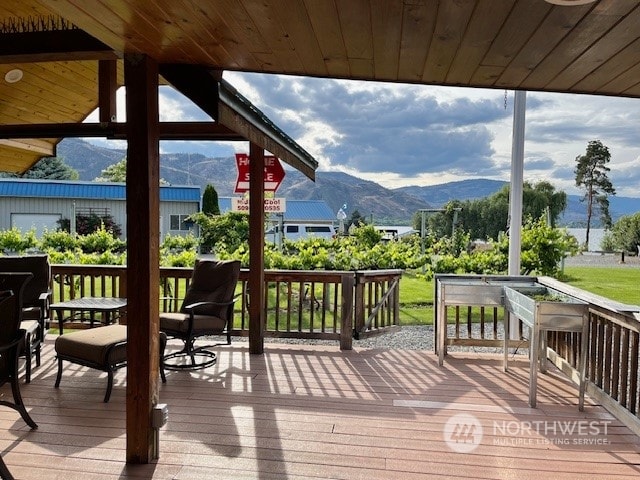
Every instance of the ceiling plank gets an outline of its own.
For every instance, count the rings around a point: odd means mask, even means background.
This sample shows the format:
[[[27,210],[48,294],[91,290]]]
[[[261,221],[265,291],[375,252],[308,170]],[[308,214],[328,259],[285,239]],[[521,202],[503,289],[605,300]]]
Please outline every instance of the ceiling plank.
[[[402,23],[403,5],[399,2],[389,2],[386,0],[371,0],[371,18],[373,35],[373,54],[374,76],[375,80],[393,80],[397,78],[399,65],[399,59],[401,44],[401,32],[396,26]]]
[[[303,65],[288,32],[288,26],[282,24],[281,19],[276,13],[275,9],[270,8],[270,4],[259,2],[250,2],[242,2],[242,3],[248,15],[252,21],[264,42],[267,51],[272,52],[275,58],[274,59],[279,65],[283,65],[286,70],[291,73],[304,73]]]
[[[338,8],[338,15],[341,27],[342,35],[349,64],[350,75],[354,78],[372,78],[374,73],[373,60],[374,53],[373,48],[373,36],[370,6],[368,0],[335,0]]]
[[[404,4],[402,25],[401,29],[402,33],[398,73],[398,77],[411,82],[420,82],[423,78],[424,67],[435,27],[438,0],[427,0],[423,2],[408,3]]]
[[[570,65],[563,69],[556,78],[549,82],[547,88],[558,90],[567,90],[581,81],[613,56],[633,42],[638,39],[638,32],[637,28],[640,23],[640,6],[637,6],[630,14],[625,17],[608,32],[596,42]]]
[[[280,14],[279,17],[279,23],[285,26],[286,32],[290,42],[294,45],[294,49],[303,66],[303,71],[313,71],[320,72],[320,75],[327,76],[327,71],[319,45],[317,41],[308,41],[308,35],[312,28],[307,12],[303,4],[296,2],[292,2],[285,0],[272,0],[272,4]]]
[[[507,86],[520,85],[524,80],[546,56],[550,54],[553,50],[567,35],[590,11],[591,5],[584,5],[571,8],[553,8],[535,31],[530,39],[509,64],[509,68],[505,70],[496,83],[499,87]]]
[[[552,7],[547,2],[532,2],[529,0],[518,0],[511,13],[493,42],[492,46],[483,60],[481,65],[506,67],[523,47],[529,38],[533,35]]]
[[[432,37],[422,75],[422,80],[427,79],[429,83],[440,83],[445,81],[469,23],[475,4],[475,0],[461,0],[457,2],[441,2],[437,14],[436,26]]]
[[[626,72],[629,64],[640,64],[640,40],[636,40],[626,48],[614,56],[595,70],[584,80],[574,85],[574,88],[581,91],[591,92],[601,90],[605,90],[603,86],[610,83],[610,82]]]
[[[531,89],[540,89],[545,87],[569,65],[582,54],[626,15],[634,6],[632,2],[615,2],[615,0],[603,0],[598,2],[588,16],[575,26],[554,50],[536,66],[535,70],[528,75],[521,83],[522,88]]]
[[[235,32],[227,24],[231,19],[219,15],[217,9],[210,8],[211,2],[205,2],[194,0],[155,0],[156,5],[163,10],[168,18],[175,19],[175,27],[181,29],[184,37],[183,42],[193,44],[197,50],[207,56],[212,64],[220,64],[231,65],[237,69],[242,65],[249,66],[248,62],[237,62],[241,50],[236,47],[236,42],[224,42],[223,39],[232,39]],[[246,30],[236,29],[243,32],[244,40],[248,42],[252,32]],[[222,2],[216,2],[216,7],[220,6]]]
[[[312,30],[315,34],[322,54],[326,70],[328,75],[337,77],[344,78],[349,76],[349,65],[341,28],[336,7],[334,3],[323,0],[304,0],[310,20]]]
[[[453,84],[464,84],[468,83],[492,44],[493,40],[512,10],[513,5],[508,2],[484,2],[480,1],[477,5],[455,57],[452,62],[446,78],[447,82]]]

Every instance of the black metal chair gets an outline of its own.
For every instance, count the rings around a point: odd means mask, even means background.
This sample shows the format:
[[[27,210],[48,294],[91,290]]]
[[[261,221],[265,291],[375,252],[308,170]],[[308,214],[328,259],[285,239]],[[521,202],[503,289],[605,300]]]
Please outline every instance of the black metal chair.
[[[169,354],[164,357],[165,368],[171,370],[194,369],[202,369],[214,364],[217,359],[216,353],[209,349],[225,343],[221,343],[199,346],[195,345],[196,340],[202,337],[226,334],[226,345],[230,343],[235,299],[235,291],[240,271],[240,261],[232,261],[200,260],[196,262],[186,294],[179,312],[161,313],[160,318],[160,331],[165,333],[170,338],[177,338],[184,342],[183,350]]]
[[[0,257],[0,272],[28,272],[34,275],[25,287],[22,296],[22,319],[21,328],[25,330],[25,339],[22,354],[26,361],[25,380],[28,384],[31,380],[32,358],[35,357],[36,366],[40,366],[41,360],[41,347],[47,333],[50,321],[50,313],[49,306],[51,298],[50,282],[51,278],[51,268],[47,255],[28,255],[24,256],[6,256]]]
[[[21,298],[25,285],[33,275],[29,273],[2,273],[0,275],[0,387],[9,381],[12,390],[13,402],[6,400],[0,400],[0,405],[7,406],[17,411],[31,429],[36,429],[37,425],[27,411],[21,396],[19,385],[18,366],[18,358],[24,345],[25,331],[20,328],[22,312],[21,303]],[[0,477],[4,480],[12,480],[13,478],[6,465],[0,456]]]

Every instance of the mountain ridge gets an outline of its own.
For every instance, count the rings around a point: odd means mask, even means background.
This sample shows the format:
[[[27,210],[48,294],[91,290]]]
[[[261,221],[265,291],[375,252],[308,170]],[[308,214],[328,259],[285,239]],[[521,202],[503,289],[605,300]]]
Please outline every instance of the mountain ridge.
[[[356,210],[364,217],[378,224],[410,225],[413,215],[420,209],[440,208],[451,200],[472,200],[486,197],[498,191],[509,182],[489,179],[470,179],[429,186],[410,186],[388,189],[372,181],[362,179],[343,172],[316,171],[316,183],[311,181],[299,172],[285,166],[286,175],[277,193],[278,197],[299,200],[324,200],[335,213],[346,203],[348,215]],[[234,157],[210,157],[197,153],[161,154],[160,177],[171,184],[182,185],[199,185],[202,191],[207,184],[213,184],[219,196],[233,196],[237,174]],[[70,166],[79,172],[81,180],[90,181],[99,176],[104,168],[119,161],[126,156],[126,150],[105,148],[79,139],[64,139],[58,146],[58,155]],[[568,195],[568,206],[560,220],[562,225],[580,226],[586,219],[586,209],[577,195]],[[622,215],[627,215],[640,211],[640,198],[611,196],[610,209],[614,221]]]

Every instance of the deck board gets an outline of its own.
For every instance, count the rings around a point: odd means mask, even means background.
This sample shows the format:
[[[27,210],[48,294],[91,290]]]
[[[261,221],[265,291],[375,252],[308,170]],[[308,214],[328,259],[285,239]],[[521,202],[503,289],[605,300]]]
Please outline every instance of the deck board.
[[[16,478],[73,480],[150,479],[184,480],[216,478],[243,479],[381,479],[469,478],[494,479],[513,478],[539,480],[543,475],[559,479],[584,478],[637,478],[640,473],[640,439],[588,396],[584,413],[577,410],[577,387],[551,365],[548,374],[539,376],[538,409],[528,407],[528,363],[524,357],[511,361],[509,374],[502,371],[502,356],[476,353],[451,353],[441,369],[432,352],[403,350],[361,349],[341,353],[336,346],[319,346],[267,344],[265,356],[249,355],[246,343],[220,348],[220,363],[202,372],[168,372],[168,382],[160,387],[160,401],[169,405],[169,423],[161,429],[160,459],[151,465],[125,465],[125,370],[117,372],[111,402],[103,404],[106,374],[67,363],[60,387],[55,389],[54,337],[49,336],[43,350],[43,364],[34,370],[32,383],[22,385],[22,395],[39,428],[32,432],[12,409],[0,408],[0,453]],[[590,421],[600,428],[607,423],[606,445],[573,444],[588,437],[581,435],[565,435],[562,443],[550,443],[552,436],[520,426],[562,421],[567,425]],[[453,415],[470,413],[483,427],[482,441],[471,452],[459,453],[445,441],[444,428]],[[503,435],[494,425],[517,425],[516,431]],[[10,396],[5,385],[0,393]]]

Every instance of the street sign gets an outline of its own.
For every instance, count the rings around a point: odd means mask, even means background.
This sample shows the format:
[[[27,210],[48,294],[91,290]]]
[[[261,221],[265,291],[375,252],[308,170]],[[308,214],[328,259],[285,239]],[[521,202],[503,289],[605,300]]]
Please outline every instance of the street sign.
[[[264,213],[284,213],[286,210],[286,198],[264,198]],[[249,199],[244,197],[231,197],[231,211],[245,213],[249,213]]]
[[[264,183],[264,190],[274,192],[277,190],[285,176],[285,172],[278,158],[274,156],[265,156],[264,159],[265,166],[263,179]],[[249,191],[250,177],[250,159],[248,155],[243,153],[236,153],[236,163],[238,175],[235,187],[235,193],[243,193]]]

